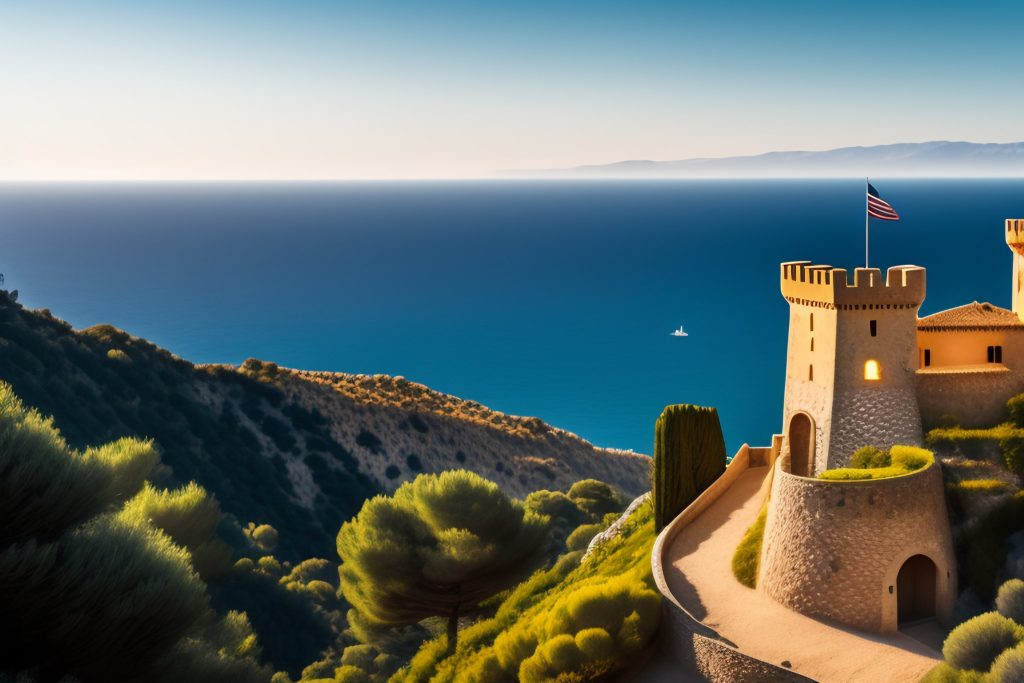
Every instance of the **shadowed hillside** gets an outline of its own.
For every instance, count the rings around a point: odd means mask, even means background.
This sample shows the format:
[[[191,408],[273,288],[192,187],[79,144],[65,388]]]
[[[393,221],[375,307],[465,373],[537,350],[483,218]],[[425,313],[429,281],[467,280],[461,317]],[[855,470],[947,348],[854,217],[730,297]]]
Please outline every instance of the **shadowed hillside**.
[[[298,560],[313,556],[333,556],[336,530],[358,510],[364,500],[421,472],[463,467],[493,479],[516,496],[541,488],[564,488],[581,478],[603,479],[634,495],[646,488],[647,457],[602,450],[535,419],[509,417],[399,379],[281,371],[273,365],[250,360],[243,368],[193,365],[146,341],[104,324],[79,331],[44,311],[26,311],[6,292],[0,292],[0,375],[24,401],[55,417],[56,424],[74,448],[131,435],[155,440],[163,464],[152,479],[162,487],[197,481],[217,496],[225,512],[233,514],[243,526],[250,521],[269,523],[281,531],[280,558]]]

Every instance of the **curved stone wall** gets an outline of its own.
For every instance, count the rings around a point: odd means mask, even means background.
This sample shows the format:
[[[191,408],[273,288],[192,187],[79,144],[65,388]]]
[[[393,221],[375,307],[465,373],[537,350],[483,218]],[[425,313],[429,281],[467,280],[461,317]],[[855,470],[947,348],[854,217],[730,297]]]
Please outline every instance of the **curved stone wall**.
[[[775,470],[763,545],[758,589],[792,610],[812,616],[828,618],[864,630],[889,633],[897,631],[897,576],[903,564],[914,555],[926,555],[936,566],[935,607],[938,618],[947,619],[956,597],[956,566],[947,514],[940,466],[936,463],[919,472],[889,479],[861,481],[828,481],[795,476],[781,467]]]
[[[745,654],[726,641],[716,632],[692,616],[678,601],[669,588],[664,571],[664,554],[673,539],[678,534],[732,486],[742,473],[752,466],[771,466],[778,455],[782,439],[776,435],[771,448],[751,448],[746,444],[742,445],[721,476],[661,531],[655,542],[652,552],[652,571],[655,582],[663,596],[663,613],[659,637],[662,649],[680,664],[680,669],[701,680],[717,683],[810,683],[812,680],[794,672]]]

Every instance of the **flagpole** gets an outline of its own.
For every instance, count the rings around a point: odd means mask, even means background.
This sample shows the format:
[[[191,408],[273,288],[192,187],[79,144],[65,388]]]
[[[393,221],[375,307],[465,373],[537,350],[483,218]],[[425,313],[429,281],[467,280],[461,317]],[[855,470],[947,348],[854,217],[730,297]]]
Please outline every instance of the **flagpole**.
[[[869,179],[866,177],[865,182],[866,186],[865,187],[865,269],[869,268],[869,229],[868,196]]]

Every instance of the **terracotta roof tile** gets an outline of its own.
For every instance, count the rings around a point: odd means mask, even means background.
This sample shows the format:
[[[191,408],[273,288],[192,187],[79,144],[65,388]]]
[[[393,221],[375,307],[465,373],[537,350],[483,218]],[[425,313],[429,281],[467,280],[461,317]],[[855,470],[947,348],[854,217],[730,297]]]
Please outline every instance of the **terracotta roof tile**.
[[[982,329],[1005,328],[1024,328],[1024,324],[1014,312],[988,303],[981,303],[975,302],[936,313],[919,319],[917,325],[918,329]]]

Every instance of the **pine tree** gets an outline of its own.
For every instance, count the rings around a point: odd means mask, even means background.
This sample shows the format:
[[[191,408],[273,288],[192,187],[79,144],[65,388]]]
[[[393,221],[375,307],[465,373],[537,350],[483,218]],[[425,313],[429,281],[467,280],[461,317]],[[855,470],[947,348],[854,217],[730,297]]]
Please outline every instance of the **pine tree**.
[[[367,501],[358,515],[340,529],[336,543],[342,563],[339,569],[341,591],[363,620],[382,625],[407,625],[435,615],[448,619],[448,651],[455,652],[459,616],[477,607],[480,602],[517,583],[537,565],[543,556],[547,518],[525,511],[522,504],[507,497],[495,484],[467,471],[451,471],[436,475],[422,475],[402,485],[391,497],[379,496]]]

